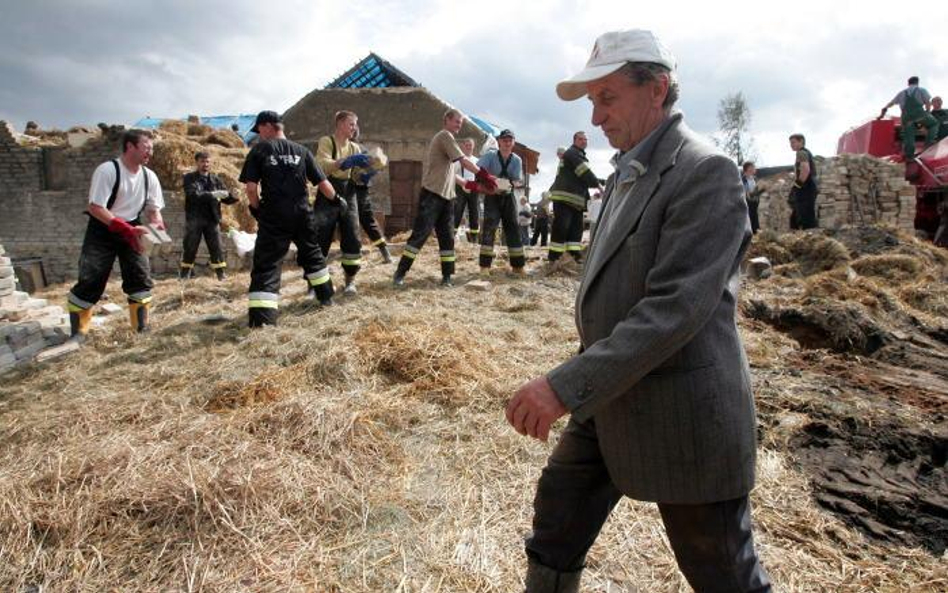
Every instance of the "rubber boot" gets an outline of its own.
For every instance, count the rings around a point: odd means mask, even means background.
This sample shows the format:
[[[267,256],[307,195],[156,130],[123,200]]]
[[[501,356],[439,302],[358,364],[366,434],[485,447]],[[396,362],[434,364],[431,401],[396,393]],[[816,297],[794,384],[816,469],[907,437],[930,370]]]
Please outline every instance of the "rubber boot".
[[[443,287],[453,287],[454,283],[451,276],[449,275],[444,275],[442,278],[440,285]]]
[[[343,293],[344,296],[355,296],[357,293],[357,289],[355,283],[355,275],[348,275],[348,273],[345,277],[345,283]]]
[[[135,332],[140,333],[147,331],[148,327],[148,310],[149,304],[147,303],[129,302],[129,312],[131,329]]]
[[[181,266],[179,270],[179,279],[185,280],[192,278],[193,267],[189,267]]]
[[[90,308],[69,313],[70,323],[71,337],[76,337],[79,341],[84,340],[88,333],[91,325],[92,309]]]
[[[392,264],[392,258],[387,245],[383,243],[378,246],[380,252],[382,257],[383,263],[388,264]]]
[[[570,572],[560,572],[532,560],[528,562],[527,574],[525,580],[525,593],[579,593],[580,589],[581,570]]]
[[[224,268],[216,268],[215,270],[216,276],[218,281],[224,281],[226,278],[226,273]]]

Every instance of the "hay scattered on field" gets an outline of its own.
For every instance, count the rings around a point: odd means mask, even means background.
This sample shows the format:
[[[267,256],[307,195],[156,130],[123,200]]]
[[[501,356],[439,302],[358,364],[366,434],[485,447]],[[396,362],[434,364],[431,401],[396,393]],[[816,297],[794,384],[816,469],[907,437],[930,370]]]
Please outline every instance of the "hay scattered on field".
[[[245,329],[247,274],[234,274],[225,282],[164,280],[156,284],[152,333],[132,336],[122,319],[96,331],[80,356],[67,358],[59,364],[19,371],[0,388],[0,590],[33,590],[405,591],[502,593],[523,590],[523,537],[529,530],[536,479],[552,446],[519,437],[503,421],[503,402],[520,383],[547,371],[577,349],[572,310],[576,278],[557,275],[518,280],[496,273],[488,290],[440,289],[437,248],[429,242],[411,270],[405,291],[391,288],[391,269],[372,255],[358,278],[360,295],[323,310],[304,301],[305,285],[298,270],[284,272],[280,326],[253,332]],[[946,587],[944,560],[916,549],[873,543],[814,504],[808,479],[767,430],[759,456],[759,484],[753,495],[757,538],[764,563],[782,592],[939,591]],[[622,501],[589,554],[585,591],[686,591],[653,504]],[[767,413],[786,405],[796,381],[786,360],[794,341],[756,320],[745,320],[757,339],[749,341],[752,359],[779,376],[759,386]],[[774,291],[776,300],[802,298],[805,284],[776,276],[752,287]],[[458,243],[458,283],[477,278],[477,246]],[[211,311],[224,313],[232,321],[208,327],[198,320]],[[843,282],[844,265],[811,282]],[[122,299],[117,280],[107,290],[113,301]]]

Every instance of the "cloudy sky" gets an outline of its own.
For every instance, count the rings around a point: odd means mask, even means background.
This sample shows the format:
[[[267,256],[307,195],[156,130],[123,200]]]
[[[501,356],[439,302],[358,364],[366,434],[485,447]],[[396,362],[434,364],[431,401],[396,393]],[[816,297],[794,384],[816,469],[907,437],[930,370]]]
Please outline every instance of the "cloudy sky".
[[[31,119],[48,128],[101,122],[130,123],[145,115],[179,117],[189,114],[226,114],[271,108],[284,111],[313,88],[321,87],[374,50],[444,99],[465,111],[514,129],[520,140],[543,153],[537,186],[548,186],[555,164],[555,147],[568,144],[573,130],[588,129],[594,170],[605,176],[610,150],[600,131],[591,129],[588,101],[560,102],[553,91],[556,82],[582,68],[598,33],[621,28],[653,29],[677,55],[682,86],[681,108],[692,127],[705,134],[715,133],[718,102],[729,93],[743,91],[753,112],[752,133],[760,166],[788,164],[787,134],[800,130],[816,154],[834,155],[837,137],[848,127],[872,117],[915,73],[933,94],[948,94],[948,63],[942,46],[948,26],[948,7],[938,1],[914,5],[917,18],[903,19],[898,4],[875,2],[743,2],[479,1],[283,0],[279,3],[245,0],[132,2],[117,0],[0,0],[0,116],[20,130]]]

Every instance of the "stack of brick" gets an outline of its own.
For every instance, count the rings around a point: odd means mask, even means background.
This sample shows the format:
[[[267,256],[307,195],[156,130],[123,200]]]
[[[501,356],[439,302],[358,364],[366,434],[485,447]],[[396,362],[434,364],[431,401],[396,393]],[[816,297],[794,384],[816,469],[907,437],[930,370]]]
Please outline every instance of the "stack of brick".
[[[820,192],[817,201],[819,227],[824,228],[834,228],[880,224],[912,231],[915,214],[915,189],[904,177],[904,166],[867,155],[846,154],[824,160],[818,164]],[[762,187],[760,214],[762,228],[783,232],[789,231],[790,209],[787,199],[790,192],[790,174],[783,174],[777,177],[760,181]]]
[[[52,306],[44,299],[31,298],[27,293],[16,290],[16,280],[11,260],[5,256],[4,248],[0,245],[0,372],[31,360],[44,349],[62,344],[69,338],[70,331],[68,314],[59,306]]]

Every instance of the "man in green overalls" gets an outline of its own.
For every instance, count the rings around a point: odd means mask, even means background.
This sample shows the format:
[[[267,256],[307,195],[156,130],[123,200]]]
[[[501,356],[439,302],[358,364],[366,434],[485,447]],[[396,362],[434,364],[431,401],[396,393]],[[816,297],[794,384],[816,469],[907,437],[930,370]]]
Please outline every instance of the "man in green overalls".
[[[948,136],[948,110],[943,108],[943,102],[940,96],[932,97],[931,104],[932,108],[930,113],[939,123],[937,142]]]
[[[889,107],[898,104],[901,111],[903,153],[908,161],[915,157],[915,125],[920,124],[926,128],[927,132],[925,147],[929,146],[935,142],[938,137],[939,121],[929,113],[931,106],[931,97],[927,90],[919,86],[919,80],[917,76],[913,76],[908,79],[908,87],[897,94],[881,111],[879,119],[884,117]]]

